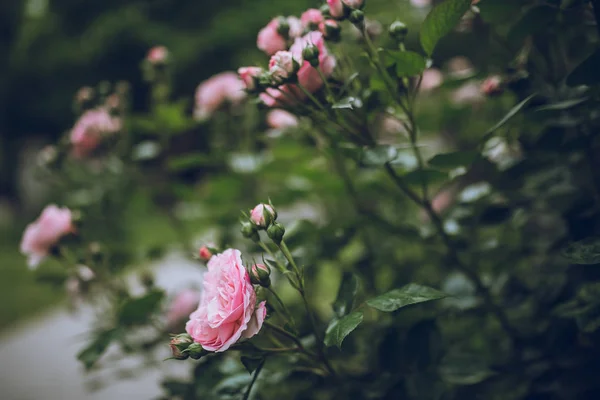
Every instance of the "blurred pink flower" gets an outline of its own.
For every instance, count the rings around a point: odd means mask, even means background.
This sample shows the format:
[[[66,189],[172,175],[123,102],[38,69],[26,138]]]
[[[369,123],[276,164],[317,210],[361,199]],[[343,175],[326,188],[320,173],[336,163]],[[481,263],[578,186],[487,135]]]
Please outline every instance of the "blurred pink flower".
[[[448,72],[450,76],[456,79],[462,79],[470,77],[474,74],[474,68],[471,62],[468,58],[461,56],[457,56],[449,60],[447,64]]]
[[[257,38],[257,47],[269,55],[273,55],[278,51],[287,50],[287,40],[296,38],[302,34],[303,29],[301,21],[295,17],[286,17],[288,18],[278,17],[273,19],[263,28],[259,32]],[[287,29],[287,35],[281,34],[284,29]],[[283,20],[287,26],[283,27],[281,25]]]
[[[186,325],[186,332],[207,351],[222,352],[227,350],[241,338],[250,338],[260,331],[266,315],[265,301],[256,306],[256,295],[248,273],[242,263],[240,250],[230,249],[212,257],[208,264],[208,272],[205,273],[200,303],[197,310],[192,313]]]
[[[487,78],[482,82],[481,87],[481,92],[488,96],[492,96],[500,94],[503,90],[502,83],[502,79],[499,75],[494,75]]]
[[[273,129],[283,129],[298,126],[298,118],[293,114],[287,111],[280,109],[276,109],[270,111],[267,115],[266,120],[268,125]]]
[[[364,4],[364,0],[342,0],[343,3],[352,8],[357,9],[361,9]]]
[[[332,19],[327,19],[319,24],[318,30],[323,34],[324,38],[328,39],[335,38],[339,38],[341,30],[340,24],[336,21]]]
[[[152,64],[162,64],[166,62],[168,57],[169,52],[165,46],[153,46],[148,52],[146,59]]]
[[[344,14],[344,9],[343,5],[342,0],[327,0],[327,4],[329,5],[329,8],[331,16],[335,18],[339,18],[343,16]]]
[[[230,102],[236,105],[247,96],[244,90],[244,83],[240,79],[236,73],[227,71],[213,76],[199,85],[196,91],[194,117],[199,120],[204,120],[211,116],[223,103]]]
[[[74,156],[78,158],[82,158],[88,156],[100,143],[105,136],[118,132],[122,127],[122,121],[117,117],[112,117],[106,108],[97,108],[86,111],[78,120],[71,131],[70,138]]]
[[[305,11],[301,16],[300,20],[304,29],[309,29],[314,30],[318,28],[319,24],[323,22],[324,18],[320,10],[312,8]]]
[[[185,289],[177,294],[170,304],[166,314],[167,324],[170,327],[176,327],[177,324],[189,318],[190,314],[197,308],[200,300],[200,294],[197,290],[189,289]]]
[[[203,245],[199,250],[199,256],[201,260],[205,261],[209,261],[213,254],[212,253],[210,249],[205,245]]]
[[[257,81],[264,72],[263,68],[252,66],[248,67],[242,67],[238,69],[238,73],[239,77],[245,86],[248,91],[252,91],[256,90],[258,86]]]
[[[481,91],[479,83],[473,82],[468,82],[453,91],[451,95],[451,100],[454,104],[458,105],[473,104],[482,102],[485,99]]]
[[[28,264],[30,268],[35,268],[49,253],[52,247],[56,245],[63,236],[75,231],[72,221],[72,216],[71,211],[67,208],[60,208],[53,204],[47,206],[37,220],[27,226],[24,232],[20,245],[20,252],[28,256]]]
[[[442,84],[444,79],[442,73],[438,69],[434,68],[427,68],[423,73],[422,79],[420,87],[420,90],[424,92],[430,91],[438,87]]]

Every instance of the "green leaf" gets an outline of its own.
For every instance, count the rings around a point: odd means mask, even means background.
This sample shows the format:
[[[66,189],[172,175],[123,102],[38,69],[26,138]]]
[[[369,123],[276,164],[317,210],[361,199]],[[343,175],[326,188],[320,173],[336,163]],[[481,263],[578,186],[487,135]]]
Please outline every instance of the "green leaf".
[[[446,0],[432,9],[425,19],[422,25],[420,35],[421,45],[427,54],[431,55],[436,45],[440,39],[450,33],[460,21],[462,17],[469,9],[471,5],[471,0]]]
[[[592,85],[600,83],[600,75],[598,72],[600,69],[600,49],[598,49],[588,57],[573,70],[568,76],[566,81],[569,86],[588,85]]]
[[[380,145],[378,146],[364,149],[361,156],[361,163],[366,166],[381,166],[387,163],[393,161],[397,157],[398,153],[397,149],[390,145]]]
[[[487,140],[492,133],[501,127],[509,121],[513,117],[531,100],[538,94],[534,93],[526,98],[516,105],[497,123],[489,129],[484,135],[484,140]]]
[[[117,337],[118,329],[110,329],[97,333],[95,337],[91,343],[77,354],[77,359],[84,363],[85,368],[88,370],[94,366],[95,364],[104,353],[113,340]]]
[[[396,72],[399,77],[408,77],[418,75],[422,73],[426,67],[426,61],[423,56],[415,52],[409,51],[403,51],[395,50],[397,51],[386,50],[386,59],[392,64],[396,63]]]
[[[118,313],[118,320],[120,325],[138,325],[146,322],[152,313],[156,312],[164,297],[164,292],[160,290],[153,290],[141,297],[128,299],[125,303],[123,303]]]
[[[452,170],[461,167],[468,166],[474,162],[478,158],[479,154],[474,151],[457,151],[450,153],[438,154],[429,160],[428,163],[431,167],[447,170]]]
[[[263,362],[264,364],[265,358],[263,357],[259,357],[242,356],[241,361],[244,366],[248,372],[248,373],[252,374]]]
[[[553,111],[569,109],[574,107],[587,101],[590,98],[586,97],[585,98],[573,99],[563,101],[542,106],[535,109],[535,111]]]
[[[437,170],[429,169],[424,169],[420,170],[415,170],[403,175],[403,179],[409,184],[414,185],[420,185],[424,182],[428,185],[440,182],[448,179],[448,174]]]
[[[342,317],[347,314],[352,310],[358,289],[358,279],[352,272],[345,272],[342,278],[336,299],[332,306],[334,311],[338,317]]]
[[[177,172],[193,169],[202,166],[208,166],[215,163],[211,158],[211,156],[205,153],[196,152],[182,155],[175,158],[170,158],[167,162],[167,167],[170,171]]]
[[[342,342],[363,320],[363,313],[358,310],[339,319],[332,320],[325,333],[324,344],[329,347],[334,345],[341,349]]]
[[[440,299],[446,297],[446,294],[430,287],[420,285],[412,283],[401,288],[392,290],[386,293],[371,299],[365,303],[371,307],[381,311],[388,312],[395,311],[405,306]]]
[[[587,238],[581,241],[575,242],[570,244],[563,249],[562,255],[574,264],[590,265],[593,264],[600,264],[600,237],[590,237],[592,238]]]

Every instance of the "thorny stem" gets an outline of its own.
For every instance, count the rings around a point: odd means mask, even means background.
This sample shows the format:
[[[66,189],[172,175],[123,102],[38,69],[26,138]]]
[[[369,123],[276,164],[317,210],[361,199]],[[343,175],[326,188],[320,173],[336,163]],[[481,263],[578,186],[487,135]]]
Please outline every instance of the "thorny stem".
[[[254,372],[252,379],[242,399],[243,400],[248,400],[250,396],[253,387],[267,359],[263,359]]]

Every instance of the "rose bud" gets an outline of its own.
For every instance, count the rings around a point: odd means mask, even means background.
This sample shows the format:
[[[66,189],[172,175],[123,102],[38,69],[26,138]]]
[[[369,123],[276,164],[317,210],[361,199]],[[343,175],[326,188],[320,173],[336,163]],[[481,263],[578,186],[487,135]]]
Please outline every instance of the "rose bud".
[[[260,241],[260,237],[254,224],[249,222],[243,222],[242,225],[241,232],[244,237],[253,240],[254,242],[258,242]]]
[[[212,256],[213,255],[211,251],[207,246],[203,245],[199,250],[199,258],[204,261],[208,261]]]
[[[35,221],[27,226],[23,235],[20,245],[20,252],[28,256],[28,264],[30,268],[35,268],[44,258],[48,256],[53,248],[57,245],[61,238],[71,233],[75,232],[72,213],[68,208],[60,208],[55,205],[49,205],[43,211],[39,218]]]
[[[168,57],[169,53],[165,46],[155,46],[150,49],[146,57],[146,59],[150,64],[155,65],[160,65],[164,64],[168,61]]]
[[[270,271],[269,267],[263,264],[256,264],[251,267],[250,273],[251,283],[267,288],[271,285],[270,275],[271,271]]]
[[[331,17],[330,10],[330,6],[326,3],[319,8],[319,10],[323,18],[327,18]]]
[[[363,12],[359,10],[353,10],[350,14],[348,20],[353,24],[358,27],[362,27],[363,26],[365,17]]]
[[[275,83],[282,83],[290,79],[295,76],[300,67],[299,63],[295,60],[292,53],[288,51],[279,51],[271,57],[269,64],[269,72],[271,76]]]
[[[342,0],[343,4],[353,9],[360,9],[364,8],[365,4],[365,1],[363,0]]]
[[[171,340],[169,345],[172,352],[173,358],[180,360],[186,360],[190,355],[186,350],[193,344],[193,340],[189,334],[185,333],[174,336]]]
[[[293,114],[287,111],[279,109],[271,110],[267,115],[266,120],[270,128],[275,129],[281,129],[292,128],[298,126],[298,118]]]
[[[267,234],[271,240],[275,243],[279,245],[281,242],[285,233],[285,228],[280,224],[276,222],[272,224],[271,224],[267,230]]]
[[[242,67],[238,69],[238,74],[240,78],[244,84],[248,92],[254,92],[258,90],[260,86],[260,77],[264,74],[264,70],[259,67]]]
[[[397,20],[390,25],[389,29],[389,33],[391,37],[400,42],[404,41],[405,38],[408,32],[408,29],[406,25],[402,22]]]
[[[316,46],[312,44],[308,44],[302,51],[302,56],[304,60],[305,61],[309,62],[311,66],[315,68],[319,66],[319,48]]]
[[[341,34],[341,28],[338,22],[332,19],[328,19],[320,23],[319,30],[327,40],[334,41],[339,41]]]
[[[342,0],[327,0],[327,4],[329,5],[329,12],[332,17],[338,19],[342,19],[345,15],[344,4],[343,6]]]
[[[303,28],[310,30],[317,30],[319,26],[324,20],[324,18],[320,10],[312,8],[305,11],[301,16],[300,20]]]
[[[501,77],[497,75],[495,75],[487,78],[482,82],[481,87],[481,92],[488,96],[493,96],[501,94],[503,91],[503,83]]]
[[[252,209],[250,218],[253,224],[257,227],[262,229],[266,228],[277,219],[277,213],[274,208],[270,205],[265,204],[261,203]]]
[[[205,350],[204,349],[201,344],[197,343],[193,343],[185,350],[185,354],[189,355],[192,359],[197,360],[198,360],[203,356],[209,353]]]

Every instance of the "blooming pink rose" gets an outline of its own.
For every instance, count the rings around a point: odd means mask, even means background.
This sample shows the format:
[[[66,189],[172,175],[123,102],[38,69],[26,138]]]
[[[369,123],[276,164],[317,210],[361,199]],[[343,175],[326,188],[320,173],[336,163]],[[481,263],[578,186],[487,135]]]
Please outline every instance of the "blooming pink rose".
[[[185,289],[177,294],[169,306],[166,314],[167,324],[170,327],[174,327],[179,322],[188,318],[193,311],[198,307],[200,299],[200,294],[198,291],[191,289]]]
[[[250,67],[242,67],[238,69],[238,73],[239,77],[245,86],[248,91],[253,91],[257,89],[257,81],[262,74],[264,73],[263,69],[259,67],[252,66]]]
[[[186,325],[186,332],[207,351],[223,352],[238,341],[241,337],[248,338],[253,336],[259,331],[266,316],[266,310],[264,302],[256,306],[256,295],[248,273],[242,263],[240,250],[227,249],[223,253],[213,256],[208,264],[208,272],[204,273],[203,291],[198,309],[190,315],[190,319]]]
[[[257,226],[262,228],[266,228],[273,220],[275,220],[277,215],[274,209],[269,205],[261,203],[254,207],[251,211],[250,220]],[[265,210],[271,215],[271,221],[266,221],[264,216]]]
[[[267,123],[272,129],[283,129],[298,126],[298,121],[297,117],[293,114],[287,111],[279,109],[276,109],[269,112],[266,117]]]
[[[272,78],[277,82],[282,82],[292,77],[299,67],[298,62],[294,59],[294,55],[288,51],[279,51],[271,57],[269,64],[269,72]]]
[[[303,28],[305,29],[309,29],[313,30],[318,28],[317,27],[325,20],[320,10],[312,8],[305,11],[301,16],[300,20]]]
[[[343,5],[342,0],[327,0],[327,3],[329,6],[330,13],[332,17],[337,18],[341,18],[344,14],[344,9]]]
[[[293,39],[300,36],[302,33],[303,29],[301,21],[295,17],[289,17],[284,19],[283,17],[278,17],[271,20],[264,28],[260,30],[257,39],[257,47],[269,55],[273,55],[278,51],[287,50],[287,39],[280,33],[282,29],[281,24],[282,19],[288,26],[287,38]]]
[[[161,64],[166,62],[168,55],[168,51],[166,47],[164,46],[155,46],[150,49],[146,57],[147,60],[152,64]]]
[[[60,208],[55,205],[48,205],[37,220],[27,226],[21,241],[20,248],[20,252],[28,256],[28,264],[30,268],[35,268],[49,253],[52,247],[56,245],[63,236],[75,231],[72,221],[72,216],[71,211],[67,208]]]
[[[495,75],[487,78],[482,82],[481,86],[481,90],[485,95],[492,96],[502,93],[503,88],[502,87],[502,81],[501,76]]]
[[[440,86],[443,82],[443,75],[438,69],[434,68],[427,68],[423,73],[422,79],[420,87],[420,90],[424,92],[430,91]]]
[[[105,136],[118,132],[122,126],[121,119],[111,116],[109,112],[104,108],[98,108],[86,111],[78,120],[71,131],[70,140],[75,157],[80,158],[88,156],[93,150],[97,148],[100,143]]]
[[[199,120],[203,120],[209,117],[224,103],[228,101],[236,105],[247,96],[244,90],[244,84],[240,79],[236,73],[227,71],[213,76],[199,85],[196,91],[194,116]]]

